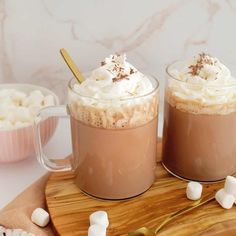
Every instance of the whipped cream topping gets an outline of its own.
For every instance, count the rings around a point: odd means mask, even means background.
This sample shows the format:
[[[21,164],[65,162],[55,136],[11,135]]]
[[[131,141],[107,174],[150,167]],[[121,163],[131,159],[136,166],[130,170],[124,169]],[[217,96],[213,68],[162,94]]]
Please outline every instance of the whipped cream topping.
[[[74,89],[79,95],[100,99],[113,99],[130,98],[140,96],[148,93],[153,90],[153,86],[149,78],[144,75],[136,69],[136,68],[126,61],[126,54],[119,55],[118,53],[107,58],[102,62],[100,67],[92,71],[91,75],[81,84],[78,83],[74,85]]]
[[[141,73],[133,66],[127,62],[125,54],[122,55],[112,55],[104,60],[99,68],[95,69],[87,79],[82,84],[75,83],[72,90],[69,90],[68,96],[70,113],[73,117],[82,122],[96,127],[110,129],[130,128],[145,124],[158,116],[159,90],[157,87],[157,82]]]
[[[230,108],[224,107],[221,105],[236,103],[236,80],[231,74],[230,70],[216,58],[204,53],[201,53],[190,60],[182,64],[180,68],[174,68],[173,64],[169,69],[168,73],[175,79],[169,79],[168,90],[169,95],[173,97],[168,99],[174,105],[180,107],[185,110],[189,110],[194,113],[214,113],[214,111],[210,111],[210,109],[217,110],[216,113],[230,113],[236,109],[230,105]]]

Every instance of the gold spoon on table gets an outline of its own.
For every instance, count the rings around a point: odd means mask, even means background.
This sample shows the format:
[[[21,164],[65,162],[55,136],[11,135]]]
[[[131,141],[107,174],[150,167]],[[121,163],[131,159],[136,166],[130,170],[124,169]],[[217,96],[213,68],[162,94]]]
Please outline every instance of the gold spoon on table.
[[[164,220],[161,224],[154,228],[142,227],[128,234],[130,236],[156,236],[159,231],[168,223],[175,218],[190,211],[191,211],[196,208],[211,201],[215,199],[215,192],[213,192],[213,193],[202,198],[197,201],[194,201],[193,203],[186,207],[180,210],[173,213]]]
[[[70,69],[76,78],[79,83],[81,84],[84,80],[84,78],[82,74],[70,56],[67,51],[63,48],[59,50],[61,51],[60,52],[63,58]]]

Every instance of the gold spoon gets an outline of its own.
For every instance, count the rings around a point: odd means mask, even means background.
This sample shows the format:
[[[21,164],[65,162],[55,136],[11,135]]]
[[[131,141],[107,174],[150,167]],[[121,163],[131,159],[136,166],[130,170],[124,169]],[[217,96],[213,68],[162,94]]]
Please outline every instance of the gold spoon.
[[[78,68],[68,53],[63,47],[61,50],[60,48],[60,52],[63,58],[74,75],[80,84],[84,81],[84,78],[82,74],[79,70]]]
[[[180,210],[173,213],[164,220],[161,224],[154,228],[143,227],[136,230],[127,234],[130,236],[156,236],[159,231],[169,222],[175,218],[198,207],[211,201],[215,199],[215,192],[211,194],[198,200],[199,201],[194,201],[193,203],[186,207]]]

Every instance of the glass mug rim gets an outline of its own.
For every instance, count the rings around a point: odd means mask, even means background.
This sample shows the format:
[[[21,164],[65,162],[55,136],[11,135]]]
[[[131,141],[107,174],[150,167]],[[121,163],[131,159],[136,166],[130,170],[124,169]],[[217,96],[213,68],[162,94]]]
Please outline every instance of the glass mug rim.
[[[201,84],[190,82],[184,81],[179,79],[171,73],[171,69],[175,69],[177,67],[173,67],[176,66],[178,64],[184,64],[187,62],[184,60],[176,60],[171,63],[167,65],[166,70],[165,70],[167,75],[172,79],[174,79],[174,80],[179,82],[183,84],[192,85],[197,85],[208,88],[215,88],[220,89],[235,88],[236,90],[236,84],[232,85],[211,85]],[[231,76],[234,78],[232,75]],[[168,81],[168,78],[167,79]]]
[[[133,97],[121,98],[117,98],[111,99],[107,98],[95,98],[92,96],[88,96],[78,93],[73,87],[74,82],[77,82],[76,78],[74,77],[71,78],[68,83],[68,87],[70,91],[79,96],[83,98],[91,99],[97,101],[103,102],[118,101],[129,101],[141,98],[143,98],[150,95],[154,93],[159,89],[160,85],[160,84],[157,77],[153,75],[149,74],[144,74],[149,78],[151,78],[151,82],[152,82],[154,86],[152,90],[147,93],[137,96]]]

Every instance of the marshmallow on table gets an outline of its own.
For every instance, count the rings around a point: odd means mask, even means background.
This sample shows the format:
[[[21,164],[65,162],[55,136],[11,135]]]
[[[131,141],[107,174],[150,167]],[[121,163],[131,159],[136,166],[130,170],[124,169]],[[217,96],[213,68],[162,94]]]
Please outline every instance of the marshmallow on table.
[[[227,176],[225,181],[224,188],[225,192],[227,192],[229,194],[234,195],[232,196],[236,197],[236,178],[232,176]]]
[[[24,231],[21,229],[13,229],[12,232],[12,236],[21,236],[21,233]]]
[[[47,213],[44,209],[40,208],[36,208],[33,212],[31,217],[31,221],[37,225],[41,227],[45,227],[49,222],[50,218],[48,212]]]
[[[233,195],[227,193],[224,189],[221,189],[217,191],[215,197],[216,200],[223,208],[228,209],[232,208],[233,205],[235,201],[235,199]]]
[[[19,236],[28,236],[29,234],[25,231],[21,232],[21,235]]]
[[[90,226],[88,230],[88,236],[106,236],[106,227],[103,226],[98,224],[94,224]]]
[[[5,235],[8,236],[12,236],[12,230],[10,229],[6,229],[5,231]]]
[[[191,181],[187,184],[186,192],[187,198],[191,200],[197,200],[201,198],[202,190],[202,185],[200,183]]]
[[[0,236],[3,236],[3,233],[5,233],[5,228],[2,226],[0,226]]]
[[[97,211],[93,213],[89,216],[90,224],[90,225],[97,224],[105,227],[106,228],[108,227],[109,223],[108,216],[106,212],[104,211]]]

